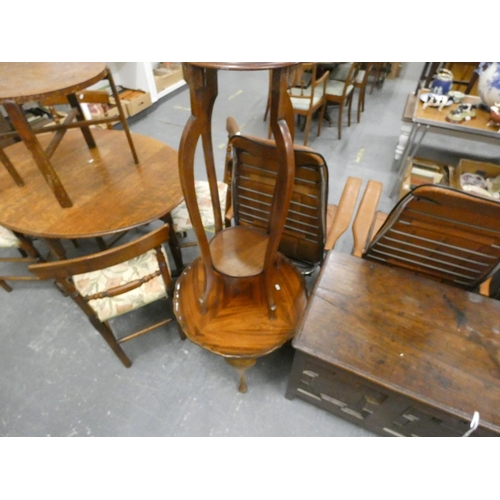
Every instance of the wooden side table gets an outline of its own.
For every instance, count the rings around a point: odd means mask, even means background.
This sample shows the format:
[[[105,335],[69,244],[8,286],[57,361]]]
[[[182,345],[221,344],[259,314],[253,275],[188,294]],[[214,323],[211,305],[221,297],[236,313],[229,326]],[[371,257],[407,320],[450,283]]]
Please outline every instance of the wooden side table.
[[[500,414],[498,410],[500,395],[500,302],[415,275],[408,271],[335,252],[330,252],[311,298],[299,332],[293,341],[296,352],[286,394],[289,399],[297,397],[381,435],[388,436],[461,436],[468,432],[474,411],[480,414],[480,423],[473,436],[500,436]]]
[[[295,167],[291,129],[293,125],[293,111],[286,90],[299,63],[183,63],[183,72],[190,88],[192,114],[184,130],[179,150],[179,172],[185,200],[201,254],[184,272],[177,283],[174,306],[178,321],[190,340],[222,356],[240,371],[240,391],[247,391],[243,372],[255,363],[255,359],[277,348],[293,337],[296,324],[305,306],[306,300],[305,283],[294,266],[277,252],[291,198]],[[218,70],[271,70],[270,126],[277,144],[280,163],[270,221],[267,232],[244,226],[237,226],[222,230],[222,217],[220,211],[212,146],[211,125],[212,110],[217,94],[217,74]],[[196,200],[194,170],[194,156],[197,144],[201,138],[213,204],[216,235],[208,242]]]
[[[123,126],[135,163],[139,162],[119,97],[111,73],[104,63],[59,63],[31,62],[19,63],[0,63],[0,105],[3,105],[17,134],[31,153],[46,182],[62,207],[67,208],[72,206],[73,202],[50,159],[62,140],[66,131],[70,128],[80,128],[89,148],[95,148],[96,144],[89,126],[93,124],[116,121],[116,117],[105,118],[97,120],[85,120],[84,116],[75,93],[105,78],[109,80],[119,113],[119,118]],[[73,110],[62,124],[45,127],[35,130],[30,126],[21,108],[23,103],[56,97],[67,97]],[[0,158],[16,184],[20,186],[24,186],[24,181],[11,161],[5,153],[1,153]],[[56,132],[45,150],[37,138],[38,133]]]

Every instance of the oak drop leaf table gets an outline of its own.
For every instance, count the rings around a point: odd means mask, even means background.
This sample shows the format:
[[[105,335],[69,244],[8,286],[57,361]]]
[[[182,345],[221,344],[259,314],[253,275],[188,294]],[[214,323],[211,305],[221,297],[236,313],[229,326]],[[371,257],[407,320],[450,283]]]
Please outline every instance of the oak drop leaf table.
[[[53,164],[51,158],[65,137],[65,133],[72,128],[79,128],[89,148],[96,148],[96,143],[89,125],[116,121],[116,117],[86,120],[81,109],[76,93],[87,88],[105,78],[108,79],[119,114],[119,119],[123,127],[131,153],[136,164],[139,160],[111,72],[103,62],[76,63],[72,62],[13,62],[9,63],[0,63],[0,103],[5,109],[15,130],[4,135],[18,135],[32,155],[37,166],[61,207],[71,207],[74,201],[72,193],[60,178],[60,174]],[[30,126],[22,109],[22,104],[64,97],[71,106],[71,110],[63,123],[35,129]],[[16,162],[0,149],[0,160],[16,184],[22,188],[26,180],[19,172]],[[38,133],[54,132],[51,141],[43,146],[37,138]]]
[[[94,129],[93,133],[98,146],[90,150],[80,130],[69,130],[52,158],[52,162],[62,181],[73,194],[73,206],[66,208],[61,207],[39,171],[34,159],[21,142],[9,146],[6,151],[17,167],[25,182],[23,187],[16,186],[6,170],[0,168],[0,224],[16,232],[45,239],[58,255],[58,240],[65,239],[94,238],[112,235],[145,225],[159,219],[168,220],[171,210],[181,202],[183,197],[177,167],[177,151],[155,139],[137,134],[132,135],[141,162],[136,165],[129,149],[125,134],[118,130]],[[182,268],[182,258],[173,227],[170,223],[171,249],[178,269]],[[38,137],[43,148],[50,140],[50,134],[42,134]]]

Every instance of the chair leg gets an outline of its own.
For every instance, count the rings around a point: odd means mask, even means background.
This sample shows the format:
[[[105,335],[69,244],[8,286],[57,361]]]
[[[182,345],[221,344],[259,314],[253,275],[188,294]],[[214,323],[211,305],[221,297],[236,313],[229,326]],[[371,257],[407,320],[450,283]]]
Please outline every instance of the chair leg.
[[[125,367],[129,368],[132,364],[131,360],[130,360],[121,347],[113,334],[111,328],[107,322],[103,323],[96,319],[90,317],[90,320],[93,325],[98,331],[109,346],[120,360]]]
[[[321,133],[322,123],[324,119],[325,112],[326,106],[326,101],[325,103],[321,108],[318,123],[318,131],[317,133],[318,137],[319,137]]]
[[[305,127],[304,146],[307,146],[308,139],[310,128],[312,115],[310,114],[306,117]]]
[[[344,103],[343,102],[339,104],[338,126],[338,138],[340,141],[341,137],[342,117],[343,111]]]
[[[351,123],[351,112],[353,97],[353,91],[350,95],[349,99],[348,110],[348,127],[350,127]]]
[[[12,289],[5,281],[0,279],[0,285],[2,288],[8,292],[11,292],[12,290]]]

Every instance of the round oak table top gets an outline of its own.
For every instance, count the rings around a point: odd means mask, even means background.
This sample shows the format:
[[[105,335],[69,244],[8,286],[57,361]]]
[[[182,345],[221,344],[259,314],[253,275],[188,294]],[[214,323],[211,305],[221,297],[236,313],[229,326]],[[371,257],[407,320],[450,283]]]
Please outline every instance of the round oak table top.
[[[156,139],[137,134],[131,134],[141,163],[135,165],[124,131],[93,128],[93,133],[97,147],[89,149],[80,130],[76,129],[67,132],[51,161],[74,203],[72,207],[62,209],[22,141],[3,149],[15,166],[26,184],[22,187],[17,186],[6,170],[0,167],[0,224],[10,229],[26,235],[57,239],[89,238],[103,236],[138,227],[163,217],[182,201],[183,196],[179,177],[177,151]],[[39,140],[44,148],[50,141],[52,134],[39,134]]]
[[[18,104],[40,100],[49,96],[58,94],[65,95],[71,94],[84,89],[101,80],[106,72],[106,64],[101,62],[20,62],[0,62],[0,104],[6,101],[13,101]]]

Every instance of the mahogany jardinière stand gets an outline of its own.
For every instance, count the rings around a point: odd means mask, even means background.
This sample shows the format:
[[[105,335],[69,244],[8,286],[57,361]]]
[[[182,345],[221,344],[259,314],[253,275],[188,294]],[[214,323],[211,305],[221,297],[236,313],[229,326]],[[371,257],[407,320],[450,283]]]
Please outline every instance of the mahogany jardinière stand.
[[[189,339],[203,347],[222,356],[241,373],[239,391],[246,392],[245,369],[254,364],[257,358],[274,350],[293,337],[297,321],[305,308],[306,294],[304,280],[294,266],[277,251],[292,193],[294,174],[293,133],[293,112],[286,90],[299,63],[183,63],[183,72],[190,89],[191,115],[184,130],[179,149],[179,172],[185,200],[201,254],[184,271],[177,283],[174,298],[174,308],[178,321]],[[218,196],[212,143],[211,124],[212,111],[217,94],[217,74],[219,70],[271,70],[270,126],[276,141],[280,162],[268,231],[242,226],[232,227],[222,230],[222,218]],[[197,203],[194,185],[194,157],[197,144],[201,138],[214,210],[215,234],[209,243],[204,229]]]
[[[139,161],[111,73],[103,62],[80,63],[70,62],[10,62],[0,64],[0,103],[5,109],[15,130],[5,135],[18,135],[31,153],[37,166],[60,205],[65,208],[73,206],[73,202],[51,161],[51,157],[59,145],[68,129],[77,127],[81,130],[89,148],[95,148],[96,144],[89,126],[93,124],[116,121],[116,117],[112,117],[86,121],[75,93],[87,88],[105,78],[108,79],[119,113],[119,119],[123,126],[135,163]],[[34,130],[28,122],[22,110],[22,105],[28,102],[66,96],[72,108],[67,118],[62,124],[52,125]],[[17,185],[21,187],[25,181],[16,168],[15,163],[0,149],[0,159]],[[38,133],[55,132],[51,142],[44,149],[37,138]]]

